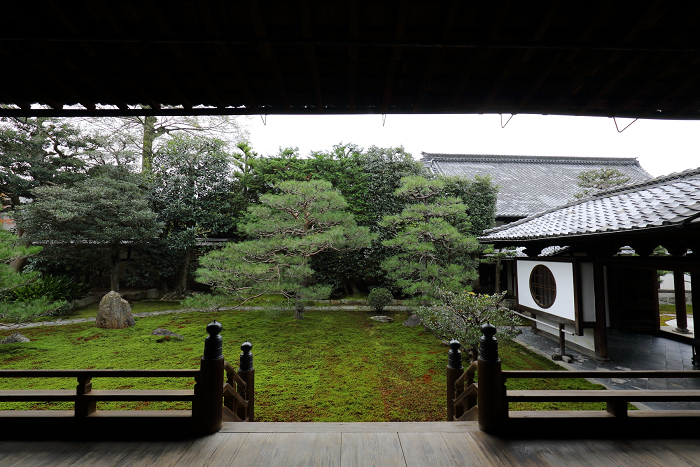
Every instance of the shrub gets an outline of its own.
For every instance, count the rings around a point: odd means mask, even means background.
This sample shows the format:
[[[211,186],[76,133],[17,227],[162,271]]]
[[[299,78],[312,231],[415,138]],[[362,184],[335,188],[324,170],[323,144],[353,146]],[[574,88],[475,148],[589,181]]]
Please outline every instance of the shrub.
[[[393,297],[390,291],[384,288],[375,288],[370,291],[368,298],[368,305],[373,308],[377,312],[381,312],[385,306],[389,305],[393,301]]]
[[[84,297],[90,287],[68,276],[44,276],[33,282],[26,285],[10,291],[10,296],[14,301],[27,302],[37,299],[46,298],[51,301],[63,300],[67,300]]]

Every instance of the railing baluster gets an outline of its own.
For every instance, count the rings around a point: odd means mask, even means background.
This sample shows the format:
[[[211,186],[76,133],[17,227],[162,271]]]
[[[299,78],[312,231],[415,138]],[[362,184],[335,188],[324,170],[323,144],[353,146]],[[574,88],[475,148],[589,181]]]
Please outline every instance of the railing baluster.
[[[200,365],[200,373],[196,381],[195,390],[196,398],[192,405],[193,417],[197,418],[200,429],[205,433],[213,433],[220,430],[223,422],[222,403],[222,386],[224,379],[224,360],[222,352],[222,338],[219,334],[223,328],[217,321],[213,321],[205,328],[209,335],[205,340],[204,353]]]
[[[243,421],[255,422],[254,411],[254,391],[255,373],[253,363],[252,344],[247,341],[241,345],[240,364],[237,374],[246,384],[242,387],[239,386],[239,393],[248,403],[247,407],[238,407],[238,415]]]
[[[458,385],[454,384],[460,379],[464,371],[462,363],[462,357],[460,349],[460,342],[457,340],[451,340],[449,344],[450,348],[448,352],[447,379],[447,420],[452,421],[462,416],[464,409],[461,405],[456,407],[454,404],[455,399],[464,391],[464,383]]]
[[[74,405],[75,417],[86,417],[95,412],[96,410],[96,401],[79,397],[91,392],[92,388],[92,379],[90,376],[80,375],[77,378],[78,384],[76,388],[76,392],[77,398]]]
[[[495,337],[497,330],[493,325],[488,323],[481,326],[482,334],[480,341],[478,363],[478,373],[479,377],[478,388],[478,422],[481,430],[488,433],[498,433],[504,430],[508,415],[508,407],[505,397],[505,387],[503,383],[500,358],[498,356],[498,342]]]

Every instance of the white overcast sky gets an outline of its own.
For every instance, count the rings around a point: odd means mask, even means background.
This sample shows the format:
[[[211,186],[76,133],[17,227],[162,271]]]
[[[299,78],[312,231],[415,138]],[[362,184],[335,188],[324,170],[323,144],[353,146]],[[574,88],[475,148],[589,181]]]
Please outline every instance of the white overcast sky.
[[[255,151],[264,155],[276,155],[280,147],[297,147],[304,158],[313,150],[330,150],[335,143],[354,143],[364,148],[374,145],[382,147],[402,146],[418,160],[422,153],[529,155],[563,157],[636,157],[644,169],[654,176],[700,167],[700,149],[697,144],[700,133],[700,121],[637,120],[622,133],[618,133],[612,118],[527,115],[515,115],[503,130],[500,115],[388,115],[383,127],[381,115],[321,116],[287,116],[269,115],[265,126],[258,115],[247,120],[251,143]],[[630,123],[632,119],[617,119],[620,130]],[[509,115],[503,115],[504,124]]]

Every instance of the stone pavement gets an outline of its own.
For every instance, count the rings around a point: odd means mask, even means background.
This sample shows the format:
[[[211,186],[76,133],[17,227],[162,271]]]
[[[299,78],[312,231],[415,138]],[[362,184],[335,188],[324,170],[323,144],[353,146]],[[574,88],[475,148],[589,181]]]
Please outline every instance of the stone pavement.
[[[601,377],[594,380],[611,389],[700,389],[700,378],[667,379],[653,378],[604,378],[605,371],[653,370],[693,370],[700,371],[700,366],[692,365],[692,350],[690,345],[661,337],[647,334],[609,332],[608,337],[609,356],[612,362],[603,364],[593,359],[567,348],[567,353],[574,356],[574,361],[563,365],[570,370],[587,371],[601,371]],[[535,333],[528,327],[520,327],[523,333],[516,338],[517,342],[524,344],[541,354],[551,358],[552,354],[559,353],[559,343]],[[700,402],[650,402],[642,404],[652,410],[700,410]]]

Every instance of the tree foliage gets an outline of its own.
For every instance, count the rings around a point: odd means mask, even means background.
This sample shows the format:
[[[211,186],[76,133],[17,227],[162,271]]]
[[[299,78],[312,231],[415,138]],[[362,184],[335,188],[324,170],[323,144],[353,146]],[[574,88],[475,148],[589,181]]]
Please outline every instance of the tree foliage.
[[[295,317],[303,319],[304,301],[311,299],[326,298],[330,293],[330,287],[312,283],[313,271],[309,264],[310,258],[326,250],[350,250],[366,247],[372,239],[368,229],[356,225],[352,216],[345,211],[347,203],[339,192],[333,189],[329,181],[313,180],[308,182],[288,181],[278,183],[274,187],[280,194],[265,194],[260,197],[260,204],[249,207],[247,221],[242,228],[253,240],[227,244],[223,249],[211,252],[200,259],[201,268],[196,273],[198,281],[211,285],[217,292],[229,297],[244,298],[253,294],[268,293],[281,294],[288,299],[294,301]]]
[[[587,197],[593,195],[599,191],[626,184],[630,181],[631,177],[627,176],[616,168],[601,168],[582,172],[577,176],[578,180],[577,184],[584,190],[574,195],[578,199]]]
[[[238,218],[245,205],[240,186],[233,177],[234,158],[226,151],[227,143],[220,139],[198,135],[184,134],[175,135],[154,155],[149,198],[160,222],[164,225],[161,240],[168,249],[179,251],[180,261],[176,284],[179,293],[188,289],[187,277],[190,265],[194,258],[197,238],[233,236]],[[158,262],[167,268],[158,271],[162,277],[167,277],[172,267],[170,262]],[[143,245],[159,248],[153,241]]]
[[[505,294],[484,295],[466,291],[457,292],[439,289],[436,294],[437,301],[430,306],[420,307],[416,312],[422,319],[423,324],[437,337],[444,340],[457,339],[468,352],[472,362],[478,358],[478,345],[481,334],[481,326],[488,322],[497,327],[501,339],[512,339],[516,334],[514,327],[516,323],[515,316],[500,304]]]
[[[121,251],[125,246],[134,245],[158,235],[163,225],[156,220],[156,214],[149,207],[142,190],[136,183],[135,175],[121,170],[107,170],[99,175],[81,181],[71,186],[46,186],[33,189],[34,202],[23,206],[17,212],[17,224],[27,231],[25,241],[50,246],[57,256],[69,251],[81,251],[88,250],[102,258],[109,259],[111,270],[111,289],[119,291],[119,268]]]
[[[395,195],[406,199],[408,203],[401,213],[384,217],[379,224],[393,233],[394,237],[382,242],[386,246],[395,249],[396,253],[381,264],[387,274],[405,294],[426,296],[438,287],[448,290],[460,290],[466,287],[468,281],[476,276],[476,269],[464,266],[463,257],[477,250],[478,245],[475,239],[460,232],[456,226],[462,222],[465,215],[466,206],[457,198],[444,196],[444,181],[436,179],[430,180],[423,177],[410,176],[402,179],[400,188],[396,190]]]
[[[11,210],[21,204],[21,198],[32,199],[32,189],[43,186],[52,186],[73,183],[86,177],[88,153],[95,150],[96,144],[76,127],[64,119],[48,118],[1,118],[0,123],[0,192],[8,200]]]

